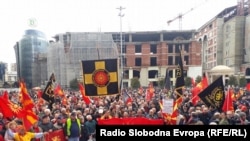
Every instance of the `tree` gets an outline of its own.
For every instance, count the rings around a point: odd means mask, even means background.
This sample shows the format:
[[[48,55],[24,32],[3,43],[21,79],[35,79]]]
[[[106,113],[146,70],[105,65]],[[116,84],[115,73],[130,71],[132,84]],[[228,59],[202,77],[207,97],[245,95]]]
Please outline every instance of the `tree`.
[[[135,77],[131,79],[131,88],[136,89],[138,89],[140,86],[140,82],[138,78],[139,77]]]
[[[164,88],[165,84],[165,79],[164,78],[160,78],[158,81],[158,85],[162,90]]]
[[[8,82],[4,82],[3,87],[6,88],[10,88],[11,86]]]
[[[233,86],[231,85],[236,86],[238,85],[238,82],[236,76],[232,75],[230,76],[229,77],[228,84],[227,85]]]
[[[13,83],[12,87],[17,88],[19,87],[19,83],[17,81]]]
[[[192,78],[188,76],[185,78],[185,86],[187,87],[191,87],[192,83]]]
[[[79,84],[77,83],[79,83],[76,77],[75,79],[71,80],[70,83],[70,88],[75,90],[79,88]]]
[[[196,84],[200,83],[202,78],[202,77],[198,75],[195,80]]]
[[[239,78],[239,87],[245,87],[247,83],[247,82],[244,76],[243,76]]]

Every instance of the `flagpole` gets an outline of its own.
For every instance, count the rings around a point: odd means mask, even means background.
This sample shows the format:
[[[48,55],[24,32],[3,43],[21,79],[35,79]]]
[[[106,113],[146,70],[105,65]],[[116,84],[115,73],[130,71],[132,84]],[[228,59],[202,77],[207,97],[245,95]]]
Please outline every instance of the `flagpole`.
[[[123,57],[122,42],[122,17],[124,17],[124,14],[122,14],[122,10],[125,9],[124,7],[120,6],[121,7],[117,8],[120,12],[118,16],[120,17],[120,58],[121,72],[121,85],[120,83],[121,87],[121,91],[122,93],[123,85],[123,80],[122,82],[123,78]]]

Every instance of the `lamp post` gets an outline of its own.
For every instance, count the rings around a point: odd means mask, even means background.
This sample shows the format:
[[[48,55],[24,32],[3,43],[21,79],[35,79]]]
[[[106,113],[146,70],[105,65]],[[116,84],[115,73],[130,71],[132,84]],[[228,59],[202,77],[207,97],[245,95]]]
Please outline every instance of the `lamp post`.
[[[120,58],[121,72],[121,92],[123,88],[123,80],[122,82],[123,78],[123,57],[122,42],[122,17],[124,17],[124,14],[122,14],[122,10],[126,8],[123,7],[121,6],[117,8],[119,11],[119,15],[118,15],[120,18]]]

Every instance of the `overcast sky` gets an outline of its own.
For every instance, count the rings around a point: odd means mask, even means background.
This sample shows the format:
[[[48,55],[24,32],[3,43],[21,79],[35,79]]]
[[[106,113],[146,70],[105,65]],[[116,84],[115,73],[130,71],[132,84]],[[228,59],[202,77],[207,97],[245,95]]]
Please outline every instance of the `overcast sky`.
[[[0,29],[1,32],[0,37],[1,40],[0,44],[0,61],[11,63],[16,62],[13,47],[18,40],[20,40],[25,30],[31,28],[38,29],[46,34],[47,38],[49,39],[56,34],[60,33],[71,32],[120,32],[120,18],[118,15],[120,11],[117,8],[121,6],[125,8],[121,13],[125,15],[122,19],[122,31],[149,31],[172,30],[179,30],[179,19],[177,19],[168,25],[167,21],[172,20],[180,14],[189,12],[182,17],[182,30],[197,29],[215,16],[224,9],[237,4],[237,0],[1,0],[0,5],[1,20]],[[35,26],[29,26],[29,20],[33,18],[36,22]]]

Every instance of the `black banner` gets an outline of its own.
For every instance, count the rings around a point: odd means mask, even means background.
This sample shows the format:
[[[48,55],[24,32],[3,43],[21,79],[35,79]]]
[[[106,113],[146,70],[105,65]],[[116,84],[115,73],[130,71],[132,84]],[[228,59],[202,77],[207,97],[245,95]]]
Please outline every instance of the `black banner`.
[[[234,126],[230,125],[229,126],[215,125],[202,126],[198,125],[190,125],[180,126],[182,125],[176,126],[171,125],[157,126],[129,126],[125,125],[117,126],[102,126],[98,125],[97,128],[96,133],[96,137],[97,141],[99,140],[103,140],[107,139],[110,141],[119,139],[123,139],[124,137],[129,138],[133,140],[138,139],[148,139],[148,137],[152,139],[157,140],[161,138],[164,139],[168,138],[175,139],[184,139],[190,141],[219,141],[219,138],[222,137],[226,140],[229,139],[236,139],[239,141],[247,141],[247,138],[249,138],[250,128],[249,126],[242,126],[238,125]]]

